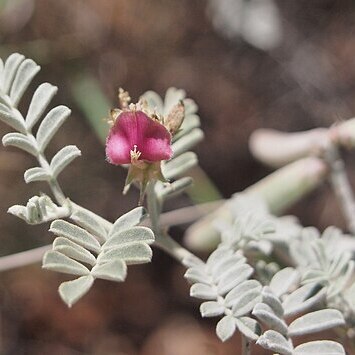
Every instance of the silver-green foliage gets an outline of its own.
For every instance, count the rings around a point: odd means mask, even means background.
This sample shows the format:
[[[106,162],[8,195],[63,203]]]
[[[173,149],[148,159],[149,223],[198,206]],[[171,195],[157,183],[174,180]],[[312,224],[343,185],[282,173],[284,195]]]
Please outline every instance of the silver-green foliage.
[[[27,170],[24,175],[25,182],[46,181],[49,185],[56,200],[55,204],[48,195],[33,196],[25,206],[17,205],[10,207],[8,212],[24,220],[31,225],[53,221],[49,230],[56,235],[52,248],[43,258],[43,268],[78,276],[75,280],[62,283],[59,289],[62,299],[70,306],[88,291],[96,278],[122,282],[126,276],[128,264],[137,264],[149,262],[152,256],[152,251],[149,245],[154,242],[154,234],[149,228],[137,226],[145,216],[144,208],[139,207],[122,216],[113,224],[74,203],[65,197],[57,181],[58,175],[82,152],[75,146],[71,145],[61,148],[48,163],[44,153],[49,142],[70,114],[70,109],[64,106],[58,106],[45,113],[52,98],[57,91],[56,87],[48,83],[41,84],[34,93],[25,117],[20,112],[17,107],[29,84],[40,68],[35,62],[19,54],[12,54],[4,63],[0,59],[0,119],[17,131],[5,135],[2,141],[5,146],[13,146],[23,150],[36,157],[39,165]],[[57,218],[70,218],[75,224]],[[36,133],[32,132],[38,124]]]
[[[285,273],[283,268],[279,273],[275,275],[269,287],[264,287],[261,293],[262,301],[254,306],[252,313],[266,328],[256,343],[264,348],[283,355],[293,355],[300,354],[316,345],[324,352],[318,352],[318,354],[324,354],[333,353],[330,351],[337,348],[336,354],[345,354],[343,347],[339,344],[335,342],[326,340],[309,342],[294,347],[292,339],[296,337],[323,331],[332,328],[344,325],[345,323],[343,316],[338,310],[332,309],[323,309],[307,313],[295,319],[289,324],[285,323],[288,316],[285,312],[285,308],[279,297],[275,295],[271,287],[274,286],[282,280],[290,285],[288,280],[291,270]],[[304,308],[298,310],[304,312]],[[284,275],[277,275],[282,272]]]
[[[228,208],[231,218],[227,220],[219,218],[215,221],[214,225],[221,235],[221,243],[235,249],[241,249],[247,252],[257,251],[269,255],[273,250],[275,246],[287,246],[289,241],[300,233],[301,228],[296,219],[290,216],[286,216],[277,218],[270,213],[264,201],[258,197],[253,195],[240,193],[234,195],[228,202]]]
[[[162,162],[162,171],[165,178],[172,182],[169,184],[164,184],[160,182],[155,184],[155,192],[158,199],[163,203],[164,200],[175,196],[181,193],[191,186],[193,181],[190,177],[184,177],[184,174],[191,168],[198,164],[198,159],[196,154],[189,150],[202,140],[204,136],[203,132],[200,128],[200,119],[197,113],[197,105],[192,99],[186,98],[186,94],[184,90],[173,88],[169,88],[166,93],[164,102],[158,94],[153,91],[149,91],[141,96],[147,101],[149,107],[153,108],[161,116],[166,117],[175,105],[182,101],[184,105],[185,113],[185,118],[178,132],[173,137],[172,151],[174,152],[172,160]]]
[[[189,257],[184,260],[184,264],[189,267],[184,276],[193,284],[190,290],[190,296],[205,300],[200,306],[200,310],[202,317],[211,317],[220,316],[223,318],[217,323],[216,332],[219,338],[224,341],[231,337],[237,329],[241,332],[248,338],[252,340],[257,340],[260,333],[260,327],[256,321],[248,316],[253,308],[261,299],[261,284],[255,280],[248,280],[254,271],[252,267],[246,263],[246,258],[239,252],[237,252],[222,246],[213,251],[205,263],[201,260],[195,257]]]
[[[57,218],[63,218],[67,217],[70,213],[70,207],[69,202],[59,206],[54,203],[48,195],[42,194],[44,195],[31,197],[25,206],[19,205],[12,206],[8,209],[8,213],[12,214],[22,219],[29,224],[38,224],[51,221]]]
[[[355,277],[354,268],[355,264],[351,252],[346,249],[342,242],[343,235],[340,230],[334,227],[329,227],[324,231],[322,235],[314,228],[306,228],[302,231],[301,235],[290,244],[290,254],[298,265],[298,269],[301,275],[301,282],[304,288],[319,288],[318,294],[322,294],[328,306],[336,308],[340,310],[351,324],[355,324]]]
[[[219,338],[223,341],[231,337],[237,329],[248,339],[267,349],[280,354],[305,354],[312,348],[318,354],[345,354],[343,347],[338,343],[326,340],[310,342],[294,347],[292,338],[318,332],[345,324],[343,313],[336,309],[332,309],[330,303],[323,309],[331,282],[341,286],[340,291],[347,284],[352,273],[352,262],[349,253],[338,252],[331,242],[337,240],[335,234],[339,232],[333,229],[326,230],[324,239],[321,243],[319,236],[315,236],[317,243],[312,247],[307,245],[301,237],[306,232],[291,217],[279,219],[270,214],[264,204],[254,196],[239,195],[230,202],[230,210],[233,216],[232,223],[221,219],[215,224],[221,233],[221,241],[218,247],[205,262],[193,257],[184,259],[188,269],[185,276],[193,284],[190,291],[191,296],[207,300],[201,304],[200,311],[203,317],[219,316],[223,318],[217,323],[216,332]],[[268,264],[261,259],[256,264],[256,273],[246,260],[250,255],[254,261],[263,254],[269,255],[272,250],[292,255],[292,249],[287,248],[291,244],[297,253],[294,259],[300,258],[298,267],[287,267],[280,270],[278,265],[274,263]],[[288,318],[303,314],[289,323]],[[249,277],[258,277],[262,275],[260,281]],[[308,242],[312,244],[312,237]],[[261,282],[267,285],[262,287]]]
[[[127,272],[127,265],[151,262],[152,252],[150,246],[154,241],[154,233],[147,227],[137,226],[145,217],[145,212],[142,207],[138,207],[117,219],[110,229],[106,229],[93,214],[82,212],[74,214],[73,218],[81,227],[63,220],[56,220],[51,224],[50,231],[56,235],[53,245],[53,249],[47,252],[43,259],[43,268],[55,271],[80,276],[75,280],[62,283],[59,288],[60,295],[64,302],[71,306],[89,290],[96,278],[120,282],[125,280]]]
[[[238,330],[246,338],[273,352],[286,355],[325,354],[341,355],[346,353],[341,345],[332,341],[314,341],[293,347],[293,337],[314,333],[344,324],[344,315],[348,321],[354,320],[355,304],[354,262],[339,241],[343,237],[337,229],[328,229],[321,235],[312,229],[304,229],[291,217],[277,218],[270,214],[265,204],[256,197],[237,194],[228,205],[233,221],[217,220],[215,226],[221,233],[221,243],[205,262],[191,254],[182,261],[188,269],[185,276],[192,284],[190,295],[203,300],[200,310],[202,317],[221,317],[215,329],[218,336],[224,342]],[[13,54],[4,63],[0,60],[0,119],[17,131],[4,135],[3,144],[24,150],[37,158],[39,165],[27,170],[24,175],[26,183],[45,180],[50,186],[56,201],[45,195],[32,197],[25,206],[15,205],[8,211],[31,224],[53,221],[49,230],[56,236],[51,250],[46,253],[43,259],[43,268],[72,275],[77,278],[60,284],[59,292],[64,302],[71,306],[89,290],[97,278],[120,282],[125,280],[128,265],[146,263],[151,260],[152,252],[150,246],[155,240],[152,230],[138,225],[145,217],[145,210],[139,207],[120,217],[112,224],[95,214],[76,205],[64,196],[57,181],[58,176],[68,164],[81,154],[76,146],[65,146],[48,162],[44,153],[51,139],[70,114],[70,110],[64,106],[58,106],[45,113],[58,88],[48,83],[41,84],[34,93],[26,115],[22,115],[17,107],[29,84],[40,68],[36,63],[19,54]],[[161,164],[164,176],[172,181],[169,185],[157,181],[148,195],[148,206],[152,223],[162,244],[165,236],[159,225],[159,218],[164,201],[186,190],[192,183],[192,178],[183,177],[186,171],[197,164],[197,155],[188,150],[203,138],[196,104],[190,99],[185,99],[185,91],[171,88],[166,93],[164,102],[156,93],[149,91],[143,95],[150,107],[154,108],[164,118],[178,102],[183,101],[185,109],[185,120],[173,140],[174,158]],[[280,270],[278,265],[258,259],[260,255],[270,255],[273,251],[280,252],[293,259],[295,265]],[[253,268],[248,262],[249,255],[256,264]],[[70,218],[75,224],[61,219]]]
[[[55,134],[71,113],[70,109],[63,105],[55,107],[45,113],[51,100],[57,91],[56,87],[48,83],[44,83],[38,86],[33,95],[25,117],[17,108],[23,95],[40,68],[33,60],[27,59],[22,55],[15,53],[8,57],[4,65],[0,59],[0,119],[18,132],[7,133],[2,139],[3,146],[13,146],[25,151],[36,157],[38,161],[38,166],[29,169],[25,172],[24,177],[26,183],[37,181],[47,181],[51,186],[56,198],[62,206],[56,206],[47,196],[35,197],[29,200],[26,206],[15,205],[8,211],[32,224],[42,223],[55,219],[69,216],[70,211],[57,183],[56,178],[75,158],[82,154],[76,146],[66,146],[56,153],[50,163],[46,159],[44,153],[47,146]],[[37,123],[39,127],[34,134],[33,130]]]
[[[250,279],[254,271],[240,251],[234,251],[222,245],[209,256],[206,262],[194,257],[189,257],[184,260],[184,264],[188,267],[185,277],[193,284],[190,290],[190,296],[205,300],[200,307],[201,317],[222,317],[216,327],[217,336],[223,341],[229,339],[237,330],[251,341],[255,341],[264,348],[284,355],[301,354],[300,349],[307,349],[317,343],[321,348],[340,349],[338,354],[345,354],[341,345],[330,341],[321,341],[306,343],[294,348],[292,338],[302,335],[310,334],[343,325],[345,323],[342,313],[334,309],[324,309],[308,313],[294,320],[288,325],[286,321],[290,314],[286,314],[285,309],[289,303],[290,297],[293,297],[293,306],[298,305],[297,312],[293,312],[292,315],[303,312],[315,303],[307,305],[309,307],[301,307],[307,299],[310,294],[303,293],[301,297],[295,297],[297,290],[289,293],[299,278],[297,270],[290,268],[282,269],[274,275],[270,282],[270,286],[263,287],[258,280]],[[282,303],[281,298],[285,298],[286,302]]]

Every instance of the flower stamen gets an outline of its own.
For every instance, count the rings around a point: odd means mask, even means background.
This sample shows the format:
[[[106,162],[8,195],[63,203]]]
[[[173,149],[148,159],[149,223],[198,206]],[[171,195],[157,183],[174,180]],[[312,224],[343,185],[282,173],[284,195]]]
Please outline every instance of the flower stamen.
[[[130,150],[131,161],[132,163],[138,161],[140,156],[141,156],[142,153],[141,152],[137,150],[137,145],[132,146],[134,147],[133,150]]]

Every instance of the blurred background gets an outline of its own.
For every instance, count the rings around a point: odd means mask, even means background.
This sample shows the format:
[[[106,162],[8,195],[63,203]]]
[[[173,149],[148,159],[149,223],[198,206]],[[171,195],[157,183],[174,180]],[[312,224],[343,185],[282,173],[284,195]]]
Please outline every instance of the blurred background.
[[[300,131],[320,126],[325,127],[355,114],[355,1],[301,0],[296,1],[266,0],[72,0],[0,0],[0,56],[5,59],[11,52],[19,52],[35,60],[43,68],[34,83],[48,81],[60,88],[53,104],[67,104],[73,111],[71,118],[58,133],[49,148],[49,156],[67,144],[77,144],[84,155],[59,177],[65,193],[78,203],[112,220],[136,205],[137,195],[134,191],[125,196],[121,195],[125,177],[125,170],[106,163],[103,145],[98,136],[105,133],[106,126],[103,120],[110,107],[115,107],[118,88],[122,86],[136,99],[149,88],[163,95],[169,86],[181,87],[197,102],[206,138],[197,148],[201,165],[224,198],[242,190],[271,171],[254,160],[248,151],[248,137],[257,128],[266,127],[289,131]],[[227,355],[238,354],[240,348],[238,336],[222,345],[214,334],[215,320],[201,320],[196,302],[188,296],[188,286],[183,277],[184,269],[159,251],[155,251],[152,264],[130,268],[127,281],[122,285],[98,280],[91,291],[69,311],[60,299],[56,289],[64,276],[41,270],[39,264],[2,273],[0,277],[0,354],[103,355]],[[33,159],[14,149],[0,149],[0,220],[1,256],[47,244],[51,239],[46,226],[29,226],[6,213],[9,206],[23,204],[39,191],[48,192],[44,184],[36,183],[26,186],[22,178],[23,172],[33,165]],[[329,187],[325,185],[289,211],[299,217],[304,225],[315,225],[322,229],[331,223],[344,228],[344,222]],[[347,160],[350,177],[354,178],[353,156],[348,156]],[[219,197],[215,190],[200,197],[201,201]],[[177,200],[170,208],[188,205],[189,199]],[[184,228],[172,228],[176,238],[181,239]],[[2,123],[0,129],[1,136],[9,131]],[[27,108],[30,96],[20,104]]]

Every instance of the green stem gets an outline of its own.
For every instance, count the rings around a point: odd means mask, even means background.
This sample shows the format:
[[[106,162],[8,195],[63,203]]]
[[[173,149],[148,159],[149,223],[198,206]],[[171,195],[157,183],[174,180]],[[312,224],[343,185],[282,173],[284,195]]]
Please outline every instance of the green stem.
[[[48,183],[53,194],[57,202],[62,206],[66,203],[67,199],[64,194],[56,178],[52,177],[48,182]],[[42,168],[43,168],[48,171],[49,171],[49,164],[46,158],[43,153],[40,153],[37,158],[38,158],[38,161]]]
[[[170,255],[176,259],[177,261],[182,262],[185,257],[191,255],[191,253],[174,240],[166,231],[164,231],[159,222],[161,213],[161,206],[162,204],[157,197],[155,190],[155,182],[149,182],[147,189],[147,206],[150,219],[153,231],[155,235],[155,240],[154,244],[159,248],[163,250]]]
[[[165,234],[155,234],[155,245],[159,248],[167,253],[178,261],[182,263],[184,259],[193,254],[184,248],[171,237],[168,233],[163,233]]]

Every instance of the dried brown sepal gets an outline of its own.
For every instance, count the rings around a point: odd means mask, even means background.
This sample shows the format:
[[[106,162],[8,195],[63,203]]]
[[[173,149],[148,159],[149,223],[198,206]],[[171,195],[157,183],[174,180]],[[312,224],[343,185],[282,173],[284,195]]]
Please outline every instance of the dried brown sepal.
[[[168,115],[165,119],[165,126],[169,132],[173,135],[176,134],[182,124],[185,117],[185,108],[184,104],[182,100],[180,100],[179,103],[174,106]]]
[[[123,111],[117,108],[115,108],[110,110],[109,118],[106,119],[108,124],[111,126],[113,126],[115,123],[118,117],[122,112]]]

